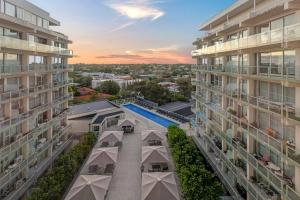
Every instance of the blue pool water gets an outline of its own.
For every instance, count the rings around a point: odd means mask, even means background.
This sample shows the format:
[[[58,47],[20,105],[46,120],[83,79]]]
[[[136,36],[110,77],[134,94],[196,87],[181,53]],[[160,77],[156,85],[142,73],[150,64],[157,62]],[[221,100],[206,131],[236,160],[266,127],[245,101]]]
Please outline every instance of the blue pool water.
[[[141,115],[146,118],[162,126],[167,128],[171,125],[178,125],[178,124],[160,116],[154,113],[148,111],[137,106],[133,104],[125,104],[124,107],[140,115]]]

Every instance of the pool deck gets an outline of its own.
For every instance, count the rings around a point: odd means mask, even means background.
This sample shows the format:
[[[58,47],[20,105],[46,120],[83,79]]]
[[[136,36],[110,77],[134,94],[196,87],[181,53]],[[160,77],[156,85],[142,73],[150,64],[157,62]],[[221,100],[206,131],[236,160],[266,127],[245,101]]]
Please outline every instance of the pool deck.
[[[129,110],[124,109],[126,116],[138,121],[135,130],[134,134],[124,134],[122,147],[120,149],[118,161],[115,168],[111,182],[107,196],[108,200],[141,200],[141,186],[142,182],[141,178],[142,176],[140,168],[141,166],[141,157],[142,149],[141,132],[144,130],[151,129],[155,129],[166,133],[167,129],[153,122],[154,121],[147,120],[143,117]],[[169,154],[170,161],[170,170],[173,171],[174,169],[172,158],[169,151],[167,142],[165,137],[162,145],[166,146]]]

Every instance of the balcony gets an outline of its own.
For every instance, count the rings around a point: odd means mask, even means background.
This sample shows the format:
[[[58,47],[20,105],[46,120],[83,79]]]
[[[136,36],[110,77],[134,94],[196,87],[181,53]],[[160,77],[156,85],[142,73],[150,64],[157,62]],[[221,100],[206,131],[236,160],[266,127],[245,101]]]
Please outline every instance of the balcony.
[[[231,76],[234,75],[238,76],[238,75],[242,76],[246,78],[265,79],[276,81],[285,81],[289,82],[285,84],[291,84],[290,82],[297,82],[297,84],[300,80],[300,71],[295,69],[295,67],[285,67],[285,68],[277,66],[239,66],[228,64],[225,66],[203,65],[194,65],[192,68],[193,71],[197,71],[209,73],[213,72],[214,73],[221,75],[227,75]]]
[[[22,184],[18,185],[18,187],[14,187],[13,190],[9,191],[9,192],[4,199],[4,200],[8,200],[17,199],[21,198],[24,193],[33,185],[38,177],[42,175],[49,166],[67,147],[71,145],[72,141],[72,139],[68,139],[60,145],[60,147],[53,151],[51,156],[49,156],[43,160],[39,163],[36,163],[33,169],[31,165],[31,170],[29,167],[29,176],[23,179]],[[25,163],[21,165],[24,167],[18,171],[18,173],[28,168],[32,162],[33,163],[35,161],[38,155],[33,155],[23,162]],[[4,186],[6,185],[0,185],[0,191]],[[7,181],[12,180],[8,177],[6,182],[4,183],[7,183]],[[42,154],[43,152],[39,153]]]
[[[213,121],[206,121],[207,125],[222,136],[222,137],[227,143],[229,145],[235,148],[246,162],[251,164],[251,166],[275,188],[279,191],[286,192],[281,190],[283,188],[290,187],[289,191],[290,195],[295,196],[299,196],[294,189],[294,184],[292,181],[292,179],[284,175],[282,169],[269,161],[260,157],[255,154],[248,153],[244,146],[240,142],[236,142],[236,140],[228,138],[219,125]],[[251,135],[256,141],[261,143],[274,150],[280,155],[285,156],[281,153],[286,150],[285,149],[283,142],[276,139],[252,125],[251,125],[237,117],[226,111],[215,110],[213,111],[223,115],[227,119],[237,124],[239,128]],[[297,162],[299,162],[300,154],[296,154],[292,148],[289,148],[290,155],[290,159],[293,159]],[[209,106],[210,109],[215,109],[211,106]],[[298,198],[289,198],[295,200]],[[251,131],[249,130],[251,126]]]
[[[196,57],[197,56],[201,56],[219,53],[221,53],[240,50],[254,48],[271,45],[276,45],[288,42],[292,42],[300,40],[300,24],[293,24],[295,25],[287,26],[287,27],[274,30],[257,34],[242,38],[234,40],[229,41],[215,45],[200,49],[192,51],[192,56]]]
[[[63,48],[47,45],[34,42],[30,41],[22,40],[4,36],[0,36],[0,48],[3,49],[7,48],[8,49],[20,50],[34,52],[46,53],[53,54],[61,55],[66,56],[73,56],[73,52],[71,50]]]
[[[294,122],[298,123],[300,122],[300,118],[297,113],[300,113],[300,108],[295,107],[295,105],[290,103],[284,102],[278,102],[268,99],[264,98],[260,96],[259,97],[249,96],[247,94],[237,91],[239,90],[229,89],[224,88],[221,86],[208,83],[204,83],[200,84],[198,83],[197,85],[202,87],[202,88],[210,90],[212,92],[216,93],[216,92],[223,96],[225,96],[232,99],[240,101],[246,105],[248,106],[251,105],[255,107],[257,109],[261,109],[265,111],[266,112],[270,112],[276,114],[281,117],[284,118],[291,120]]]

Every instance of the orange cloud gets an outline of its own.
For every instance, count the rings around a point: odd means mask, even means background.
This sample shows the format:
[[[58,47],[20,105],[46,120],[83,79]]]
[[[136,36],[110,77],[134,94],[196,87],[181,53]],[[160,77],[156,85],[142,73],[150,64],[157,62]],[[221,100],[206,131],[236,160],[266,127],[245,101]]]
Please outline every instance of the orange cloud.
[[[83,48],[78,49],[78,53],[75,49],[75,54],[80,56],[71,59],[69,63],[78,63],[101,64],[149,64],[153,63],[162,64],[167,64],[190,63],[194,63],[194,61],[189,53],[183,53],[175,46],[169,46],[171,47],[158,48],[141,50],[137,51],[126,51],[125,53],[117,54],[101,54],[95,55],[91,53],[90,49],[86,48],[87,49],[81,49]]]

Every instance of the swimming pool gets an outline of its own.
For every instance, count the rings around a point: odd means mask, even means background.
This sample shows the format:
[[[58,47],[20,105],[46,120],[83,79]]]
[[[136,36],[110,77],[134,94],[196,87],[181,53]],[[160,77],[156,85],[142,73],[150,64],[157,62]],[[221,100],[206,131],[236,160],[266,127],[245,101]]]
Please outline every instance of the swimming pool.
[[[122,105],[126,108],[140,115],[141,115],[146,118],[162,126],[167,128],[171,125],[178,125],[178,124],[165,118],[158,115],[142,108],[133,104],[129,104]]]

